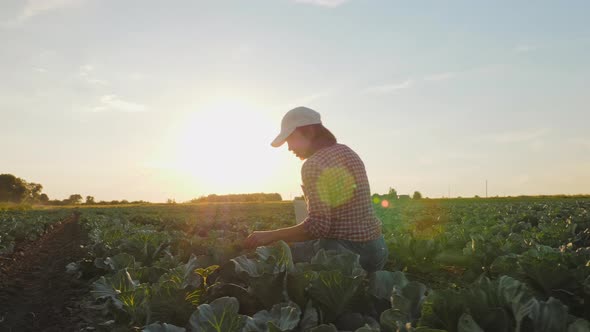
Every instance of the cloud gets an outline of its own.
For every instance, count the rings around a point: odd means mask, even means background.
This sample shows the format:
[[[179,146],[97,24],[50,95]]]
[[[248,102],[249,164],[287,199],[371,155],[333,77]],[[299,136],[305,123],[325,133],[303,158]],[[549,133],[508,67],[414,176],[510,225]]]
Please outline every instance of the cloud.
[[[409,88],[413,86],[414,85],[414,81],[409,79],[401,83],[388,84],[372,87],[365,89],[366,94],[367,93],[372,93],[383,94],[390,93],[395,91]]]
[[[430,82],[450,80],[460,73],[454,72],[443,72],[439,73],[425,76],[423,78],[416,80],[408,79],[400,83],[387,84],[366,88],[363,92],[368,93],[385,94],[390,93],[401,90],[411,88],[415,86],[421,82]]]
[[[452,71],[442,72],[426,75],[417,79],[408,79],[400,83],[386,84],[367,88],[361,91],[367,93],[385,94],[397,91],[399,90],[411,88],[425,82],[438,82],[447,81],[452,79],[470,74],[482,74],[491,73],[496,71],[503,65],[493,64],[477,67],[460,71]]]
[[[295,2],[319,6],[324,7],[334,8],[344,4],[345,3],[351,1],[349,0],[295,0]]]
[[[514,131],[508,131],[500,133],[493,134],[486,137],[488,139],[500,143],[505,143],[526,142],[533,141],[547,135],[551,130],[544,128],[538,128],[536,129],[530,129]]]
[[[496,64],[490,64],[459,71],[451,71],[438,73],[427,75],[422,78],[422,81],[426,82],[430,82],[445,81],[464,76],[471,74],[480,74],[491,73],[495,72],[502,67],[502,65]]]
[[[86,82],[93,85],[108,85],[109,83],[108,81],[101,79],[96,78],[94,75],[94,66],[89,64],[84,65],[80,66],[78,75]]]
[[[121,99],[115,95],[111,94],[109,95],[105,95],[100,98],[100,105],[92,108],[92,112],[114,111],[129,112],[143,112],[147,110],[147,107],[144,105],[132,102],[126,101]]]
[[[76,5],[82,2],[84,0],[28,0],[25,5],[18,19],[19,21],[23,21],[29,19],[42,13]]]

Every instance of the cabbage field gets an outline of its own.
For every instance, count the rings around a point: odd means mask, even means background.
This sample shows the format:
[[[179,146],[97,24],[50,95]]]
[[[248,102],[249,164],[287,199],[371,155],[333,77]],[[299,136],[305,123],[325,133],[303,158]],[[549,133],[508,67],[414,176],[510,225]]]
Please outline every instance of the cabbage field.
[[[295,219],[292,203],[171,204],[118,207],[88,207],[18,211],[0,211],[0,331],[316,331],[446,331],[450,332],[491,331],[590,331],[590,198],[506,198],[494,199],[398,200],[381,205],[376,199],[375,209],[383,224],[383,232],[391,254],[385,270],[369,273],[363,270],[356,255],[322,250],[309,262],[294,264],[288,243],[280,242],[253,250],[242,249],[242,242],[250,232],[293,225]]]

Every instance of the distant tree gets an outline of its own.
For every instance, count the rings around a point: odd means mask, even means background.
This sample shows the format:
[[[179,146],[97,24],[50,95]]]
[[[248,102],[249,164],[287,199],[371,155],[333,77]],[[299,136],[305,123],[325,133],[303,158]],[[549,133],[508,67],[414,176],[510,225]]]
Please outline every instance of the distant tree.
[[[397,199],[398,197],[397,190],[392,187],[390,187],[387,195],[389,199]]]
[[[84,198],[79,194],[73,194],[66,200],[67,202],[67,204],[79,204],[82,202],[82,198]]]
[[[86,200],[85,204],[91,205],[95,204],[95,198],[92,196],[86,196]]]
[[[168,200],[167,198],[167,204],[176,204],[176,203],[175,199],[173,199],[169,198]]]
[[[23,180],[22,181],[25,186],[27,190],[26,192],[26,196],[25,200],[29,202],[39,202],[39,198],[42,192],[43,187],[41,184],[33,183],[29,183]]]
[[[39,195],[39,202],[42,204],[47,204],[49,202],[49,198],[47,194],[43,193]]]
[[[129,201],[127,200],[122,200],[121,199],[120,204],[129,204]]]
[[[190,200],[191,203],[198,203],[225,202],[265,202],[282,201],[282,196],[277,193],[252,193],[250,194],[233,194],[223,195],[211,194],[207,196],[201,196],[197,198]],[[170,204],[170,200],[167,202]]]
[[[43,186],[40,184],[26,181],[11,174],[0,174],[0,202],[5,201],[20,203],[24,202],[27,203],[47,203],[48,199],[47,195],[41,197],[42,195]]]
[[[272,193],[274,194],[259,194],[264,198],[262,199],[273,201],[282,201],[282,197],[281,195],[277,193]]]
[[[19,178],[11,174],[0,174],[0,201],[20,203],[27,197],[28,190],[27,189],[26,182]]]
[[[414,199],[422,199],[422,195],[419,191],[415,191],[412,197]]]

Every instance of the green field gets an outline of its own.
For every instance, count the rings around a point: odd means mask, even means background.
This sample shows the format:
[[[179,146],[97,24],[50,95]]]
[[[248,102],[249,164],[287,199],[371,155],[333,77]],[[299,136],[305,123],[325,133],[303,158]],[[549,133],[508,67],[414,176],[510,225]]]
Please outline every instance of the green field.
[[[283,242],[249,251],[240,246],[249,232],[293,225],[295,219],[292,203],[171,204],[106,207],[73,207],[39,210],[9,210],[0,212],[0,254],[10,255],[21,242],[34,241],[52,228],[51,224],[77,212],[82,231],[83,258],[71,262],[61,271],[65,278],[75,278],[89,290],[77,300],[78,314],[87,318],[82,325],[89,330],[206,331],[579,331],[589,331],[590,300],[590,198],[508,198],[500,199],[393,200],[386,209],[376,200],[375,211],[383,223],[383,232],[391,253],[385,271],[368,274],[361,268],[355,255],[322,251],[309,263],[293,264],[288,245]]]

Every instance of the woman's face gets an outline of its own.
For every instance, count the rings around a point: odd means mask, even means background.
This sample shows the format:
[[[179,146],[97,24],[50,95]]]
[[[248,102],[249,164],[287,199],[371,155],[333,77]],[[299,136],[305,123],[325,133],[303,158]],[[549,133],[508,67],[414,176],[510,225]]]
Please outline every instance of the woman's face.
[[[287,137],[287,140],[289,151],[291,151],[298,157],[303,160],[309,157],[311,142],[308,138],[301,134],[300,130],[295,130],[292,134]]]

